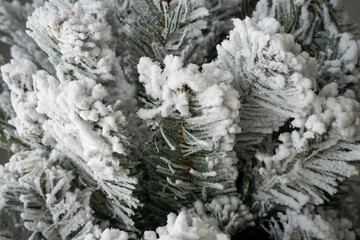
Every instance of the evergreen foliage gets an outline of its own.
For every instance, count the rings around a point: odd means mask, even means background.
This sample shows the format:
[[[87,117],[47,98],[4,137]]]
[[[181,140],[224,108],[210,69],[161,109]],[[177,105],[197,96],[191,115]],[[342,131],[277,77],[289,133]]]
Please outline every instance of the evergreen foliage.
[[[11,2],[0,0],[0,40],[11,46],[11,61],[1,58],[0,109],[0,146],[13,154],[8,163],[0,167],[0,239],[157,240],[176,239],[225,240],[241,238],[256,239],[260,230],[265,230],[268,238],[283,240],[333,239],[354,240],[360,237],[360,191],[358,178],[360,154],[360,62],[360,46],[357,33],[344,10],[345,0],[133,0],[36,0],[23,6],[16,0]]]
[[[313,90],[314,86],[315,70],[314,68],[315,62],[306,52],[301,52],[301,48],[296,44],[291,35],[282,34],[278,34],[279,23],[274,20],[260,22],[256,25],[248,18],[243,21],[237,20],[234,23],[235,27],[230,33],[229,40],[225,40],[218,47],[218,55],[217,64],[232,72],[234,79],[233,86],[240,94],[241,98],[240,119],[239,124],[242,130],[238,137],[238,141],[240,141],[242,147],[251,144],[258,143],[268,134],[278,130],[290,118],[299,118],[304,116],[308,112],[307,108],[314,98],[314,94]]]
[[[239,107],[238,94],[230,85],[232,78],[230,73],[214,68],[213,64],[203,65],[203,71],[199,73],[197,65],[190,65],[184,68],[181,59],[170,55],[163,60],[165,67],[163,71],[159,65],[146,58],[141,58],[138,68],[140,74],[139,81],[144,84],[146,91],[151,97],[149,109],[140,109],[137,115],[149,123],[154,132],[153,136],[154,140],[149,149],[150,165],[150,173],[149,190],[152,201],[162,209],[177,209],[183,206],[189,206],[196,200],[208,201],[220,194],[232,194],[236,192],[235,182],[237,177],[237,171],[235,165],[237,161],[233,147],[236,133],[240,130],[236,123]]]
[[[124,39],[120,44],[119,55],[122,59],[122,64],[126,76],[133,82],[137,74],[136,67],[140,58],[146,56],[158,61],[162,61],[166,55],[173,54],[181,57],[186,64],[191,63],[202,63],[207,54],[202,48],[200,43],[204,41],[202,30],[206,28],[206,22],[203,18],[208,15],[208,11],[205,7],[205,0],[171,0],[167,1],[147,0],[135,0],[129,2],[130,14],[118,17],[123,24],[120,30],[120,37]]]

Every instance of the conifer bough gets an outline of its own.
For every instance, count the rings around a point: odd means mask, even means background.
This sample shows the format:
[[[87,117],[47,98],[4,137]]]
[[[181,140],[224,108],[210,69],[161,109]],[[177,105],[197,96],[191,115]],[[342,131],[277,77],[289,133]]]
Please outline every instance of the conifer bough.
[[[23,5],[16,0],[11,2],[0,0],[0,40],[11,47],[11,61],[1,58],[0,113],[0,145],[12,154],[9,162],[0,167],[0,239],[155,240],[228,240],[232,239],[323,240],[354,240],[360,237],[360,181],[357,177],[360,155],[360,40],[355,25],[350,22],[344,8],[345,0],[137,0],[35,0]]]

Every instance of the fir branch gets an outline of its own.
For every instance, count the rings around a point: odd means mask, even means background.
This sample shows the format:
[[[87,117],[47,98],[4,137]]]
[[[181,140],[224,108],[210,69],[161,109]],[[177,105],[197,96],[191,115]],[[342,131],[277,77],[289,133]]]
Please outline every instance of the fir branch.
[[[43,4],[43,0],[35,1],[32,3],[27,3],[23,5],[17,0],[10,2],[12,3],[2,0],[0,2],[0,22],[2,23],[0,27],[0,41],[11,45],[11,54],[12,58],[17,59],[26,59],[31,60],[39,69],[44,69],[53,73],[54,70],[48,61],[45,53],[41,51],[41,50],[29,36],[27,36],[25,32],[26,28],[26,23],[28,16],[32,14],[35,9]]]
[[[234,21],[235,26],[234,30],[230,33],[230,38],[218,46],[218,58],[216,63],[223,68],[232,72],[234,79],[233,86],[237,89],[241,96],[240,120],[240,125],[242,132],[238,135],[239,147],[245,147],[261,142],[266,135],[278,130],[289,118],[295,118],[306,115],[308,111],[308,105],[314,97],[315,67],[316,64],[315,59],[309,57],[307,53],[301,51],[300,47],[296,44],[291,35],[281,34],[277,34],[280,24],[273,19],[265,19],[257,24],[248,18],[243,21],[239,20]]]
[[[281,24],[280,31],[292,34],[305,51],[306,51],[312,56],[317,58],[320,79],[316,82],[320,89],[329,83],[334,81],[338,83],[341,88],[352,88],[358,96],[358,88],[353,85],[359,81],[360,77],[357,70],[359,63],[359,49],[353,35],[354,29],[353,25],[349,22],[347,14],[344,10],[346,5],[344,0],[336,1],[318,1],[308,0],[303,3],[285,0],[271,3],[268,1],[261,1],[257,10],[254,14],[256,19],[259,20],[267,16],[275,17]],[[269,7],[265,7],[268,3]]]
[[[171,54],[181,57],[185,63],[201,63],[205,57],[205,52],[201,50],[202,32],[201,30],[206,28],[206,22],[202,19],[209,14],[204,5],[204,1],[184,0],[163,1],[151,0],[135,0],[132,5],[132,13],[125,19],[120,19],[125,25],[122,29],[121,37],[125,40],[119,47],[119,54],[122,59],[122,66],[127,77],[132,81],[136,81],[136,73],[134,68],[141,57],[146,56],[158,61],[162,61],[166,55]]]
[[[358,152],[359,131],[358,124],[360,109],[359,103],[352,99],[337,95],[337,87],[334,83],[325,87],[314,100],[314,109],[311,111],[312,115],[305,119],[304,125],[299,125],[300,129],[304,129],[303,132],[294,131],[290,133],[284,133],[280,135],[280,139],[283,143],[277,149],[276,154],[270,157],[265,154],[258,154],[257,157],[262,163],[263,167],[259,169],[261,182],[258,183],[259,190],[255,198],[261,202],[273,203],[283,205],[299,212],[308,203],[316,205],[321,204],[328,200],[328,195],[334,195],[337,191],[338,186],[337,181],[343,181],[353,175],[357,175],[359,172],[356,166],[351,165],[350,162],[359,161]],[[344,122],[345,118],[350,120]],[[347,106],[346,111],[343,106]]]
[[[37,9],[29,21],[32,33],[38,43],[48,54],[56,68],[58,79],[43,71],[36,72],[36,68],[31,67],[31,74],[25,75],[29,78],[25,87],[33,91],[24,94],[35,94],[33,106],[36,110],[31,113],[30,119],[35,118],[34,124],[39,130],[37,134],[41,144],[48,147],[62,149],[72,159],[76,159],[75,164],[105,193],[108,200],[108,205],[123,224],[125,228],[135,230],[134,223],[129,216],[134,215],[134,209],[140,205],[138,199],[132,195],[138,180],[135,176],[137,162],[127,156],[129,152],[129,137],[125,130],[126,121],[124,114],[131,110],[135,103],[132,94],[130,85],[125,82],[121,69],[116,60],[114,52],[110,47],[112,37],[111,28],[106,24],[107,18],[111,14],[112,1],[97,1],[90,5],[83,1],[70,2],[54,0]],[[8,74],[14,74],[18,72],[8,65]],[[47,39],[52,39],[54,46],[47,45]],[[67,127],[75,121],[76,128]],[[25,86],[20,86],[20,93]],[[68,38],[73,34],[75,38]],[[71,51],[75,47],[78,51]],[[76,48],[79,43],[82,47]],[[50,24],[51,30],[46,26]]]
[[[170,210],[175,211],[182,206],[189,206],[199,199],[208,201],[219,195],[232,194],[236,191],[235,184],[237,173],[233,165],[237,161],[232,151],[234,134],[238,129],[235,122],[226,120],[226,115],[232,119],[237,116],[237,93],[229,87],[230,77],[228,73],[218,70],[212,65],[203,65],[203,72],[197,71],[197,66],[191,65],[183,69],[181,60],[176,57],[168,56],[165,60],[165,69],[163,70],[149,59],[142,58],[139,64],[140,81],[144,83],[147,93],[159,102],[148,109],[141,109],[137,114],[142,118],[148,121],[148,124],[156,129],[153,143],[149,145],[150,163],[150,180],[149,188],[151,200],[156,207],[155,214],[161,217]],[[151,72],[159,72],[159,78],[154,78]],[[210,100],[211,94],[216,94],[214,99]],[[164,92],[168,92],[168,97],[164,98]],[[158,115],[165,117],[160,120]]]

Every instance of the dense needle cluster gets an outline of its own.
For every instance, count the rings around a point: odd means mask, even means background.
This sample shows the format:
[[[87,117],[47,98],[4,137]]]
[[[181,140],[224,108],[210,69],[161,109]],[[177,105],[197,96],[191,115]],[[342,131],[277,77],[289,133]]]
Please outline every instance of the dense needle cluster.
[[[16,0],[11,2],[0,0],[0,40],[10,46],[12,59],[7,62],[1,57],[0,108],[0,145],[12,154],[9,162],[0,167],[0,239],[157,240],[193,240],[267,239],[288,240],[354,240],[360,237],[360,187],[358,164],[360,156],[360,45],[355,26],[350,23],[344,9],[345,0],[124,0],[36,0],[23,6]]]

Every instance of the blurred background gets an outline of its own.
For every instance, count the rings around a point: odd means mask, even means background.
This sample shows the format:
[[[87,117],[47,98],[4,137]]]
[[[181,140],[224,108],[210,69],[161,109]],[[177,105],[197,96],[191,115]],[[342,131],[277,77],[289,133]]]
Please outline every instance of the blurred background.
[[[350,17],[351,18],[353,22],[355,22],[360,25],[360,0],[347,0],[347,7]],[[10,54],[9,47],[9,46],[0,43],[0,53],[7,61],[10,59],[9,52]],[[7,151],[0,149],[0,164],[2,164],[8,161],[10,155]],[[21,3],[31,2],[31,0],[20,0]],[[6,0],[10,2],[12,1],[10,0]]]

